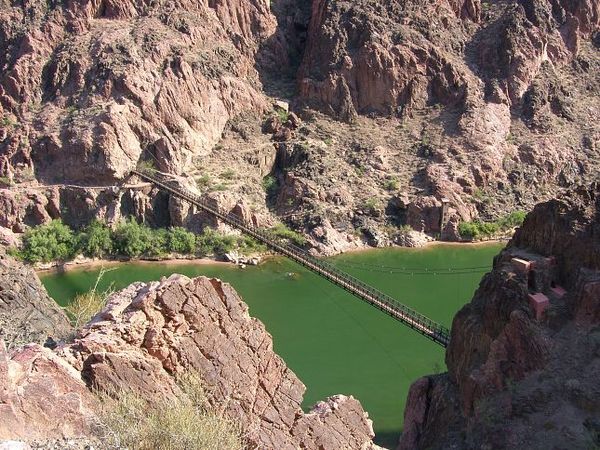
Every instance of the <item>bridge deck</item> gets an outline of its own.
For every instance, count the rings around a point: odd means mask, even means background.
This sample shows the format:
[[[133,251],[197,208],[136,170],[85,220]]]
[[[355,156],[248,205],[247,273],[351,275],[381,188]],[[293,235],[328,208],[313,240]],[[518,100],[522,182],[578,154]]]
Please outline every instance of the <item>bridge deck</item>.
[[[339,269],[327,262],[314,257],[299,247],[282,241],[269,233],[245,222],[237,216],[217,209],[209,205],[196,195],[180,187],[174,185],[156,175],[137,171],[133,171],[134,174],[173,195],[187,201],[201,209],[215,216],[224,222],[261,242],[277,252],[286,256],[356,296],[360,299],[374,306],[442,346],[446,348],[451,337],[448,329],[396,300]]]

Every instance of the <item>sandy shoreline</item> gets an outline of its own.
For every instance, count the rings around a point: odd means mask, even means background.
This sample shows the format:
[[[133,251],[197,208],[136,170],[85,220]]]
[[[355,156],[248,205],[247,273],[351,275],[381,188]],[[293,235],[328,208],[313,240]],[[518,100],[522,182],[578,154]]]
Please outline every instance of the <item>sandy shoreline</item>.
[[[234,266],[234,264],[230,262],[220,260],[214,257],[190,258],[185,258],[177,257],[169,259],[123,259],[119,260],[111,259],[92,259],[84,258],[49,267],[35,268],[36,273],[42,274],[57,273],[61,273],[74,270],[100,268],[108,268],[120,265],[124,263],[135,265],[143,265],[158,264],[167,266],[176,265],[211,265]],[[345,251],[328,257],[334,257],[340,255],[387,249],[425,250],[428,248],[438,246],[481,246],[499,244],[507,242],[509,240],[496,239],[495,240],[468,242],[457,242],[431,241],[420,247],[408,247],[394,246],[378,248],[369,246],[352,248]],[[278,255],[273,254],[260,254],[261,263]]]
[[[220,261],[213,257],[204,257],[202,258],[177,258],[156,260],[150,259],[125,259],[121,260],[107,259],[90,259],[70,261],[63,264],[57,265],[51,267],[37,268],[34,269],[36,273],[46,274],[51,273],[64,272],[81,269],[100,268],[109,268],[123,264],[140,265],[160,264],[163,265],[181,265],[185,264],[204,265],[222,265],[233,266],[232,262]]]

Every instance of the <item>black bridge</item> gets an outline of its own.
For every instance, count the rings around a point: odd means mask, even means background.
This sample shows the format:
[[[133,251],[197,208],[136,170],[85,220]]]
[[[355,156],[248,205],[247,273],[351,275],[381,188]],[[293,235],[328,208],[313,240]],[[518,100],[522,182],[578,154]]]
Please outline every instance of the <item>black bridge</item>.
[[[250,236],[277,252],[284,255],[310,270],[349,292],[360,299],[379,309],[442,346],[447,348],[450,338],[450,334],[448,329],[416,311],[354,277],[340,270],[328,262],[314,257],[299,247],[284,241],[265,230],[256,227],[247,223],[235,215],[215,208],[209,205],[198,196],[178,186],[174,185],[156,173],[151,174],[135,170],[132,173],[153,184],[158,188],[184,200],[213,215],[224,222]]]

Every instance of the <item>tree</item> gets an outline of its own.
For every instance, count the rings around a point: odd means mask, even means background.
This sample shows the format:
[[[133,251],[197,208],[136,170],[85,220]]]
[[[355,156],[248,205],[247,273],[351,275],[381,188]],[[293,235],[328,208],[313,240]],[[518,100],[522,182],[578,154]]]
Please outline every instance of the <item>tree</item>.
[[[196,237],[193,233],[188,231],[180,227],[176,227],[169,230],[168,241],[168,247],[171,252],[182,254],[191,254],[195,253],[196,249]]]
[[[151,231],[148,227],[138,224],[135,220],[132,219],[119,223],[113,234],[115,247],[118,252],[126,256],[133,257],[139,257],[148,251],[151,243],[152,235]]]
[[[93,220],[83,231],[80,236],[79,243],[80,248],[85,255],[91,257],[97,257],[101,258],[111,254],[113,250],[113,243],[110,229],[103,223],[97,220]]]
[[[74,257],[77,251],[76,240],[73,231],[59,220],[55,220],[47,224],[37,227],[31,229],[26,232],[23,239],[23,255],[24,259],[32,263],[41,262],[48,262],[57,260],[64,261]]]

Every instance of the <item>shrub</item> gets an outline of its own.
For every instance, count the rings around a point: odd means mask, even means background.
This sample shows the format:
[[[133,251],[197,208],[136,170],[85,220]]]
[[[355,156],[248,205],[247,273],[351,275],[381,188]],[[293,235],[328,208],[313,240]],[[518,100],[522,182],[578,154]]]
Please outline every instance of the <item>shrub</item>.
[[[517,226],[522,225],[526,215],[526,213],[522,211],[515,211],[493,222],[483,222],[479,221],[469,222],[461,222],[459,225],[458,230],[461,236],[465,239],[477,240],[481,237],[490,237],[500,232],[508,231]]]
[[[61,261],[67,260],[75,256],[77,251],[76,239],[71,229],[65,225],[59,220],[55,220],[50,223],[33,228],[26,232],[23,239],[23,247],[22,254],[24,259],[32,263],[40,262]]]
[[[173,228],[169,231],[168,242],[168,247],[171,252],[182,254],[191,254],[195,253],[196,249],[196,237],[193,233],[186,230],[180,227],[175,227],[177,228]]]
[[[236,246],[237,240],[235,236],[221,234],[210,228],[205,228],[202,233],[196,237],[196,246],[200,255],[205,256],[216,254],[222,254],[231,252]]]
[[[508,229],[520,226],[522,225],[524,221],[527,214],[525,211],[515,211],[504,217],[499,220],[499,226],[503,229]]]
[[[238,240],[238,247],[241,252],[245,254],[248,254],[260,252],[264,252],[268,249],[265,245],[248,236],[241,236]]]
[[[145,226],[138,224],[135,220],[132,219],[119,223],[113,234],[115,248],[120,254],[131,257],[139,257],[148,251],[152,238],[150,229]]]
[[[156,168],[154,164],[151,160],[147,160],[143,161],[141,159],[137,164],[137,170],[143,173],[149,174],[150,175],[156,172]]]
[[[242,450],[243,447],[240,428],[232,422],[220,416],[209,408],[199,377],[195,375],[188,375],[179,380],[182,393],[177,399],[157,400],[151,404],[145,401],[133,393],[124,391],[113,393],[110,397],[105,394],[101,395],[102,403],[100,415],[107,432],[106,439],[111,447],[135,450],[168,450],[191,449],[216,450]]]
[[[399,181],[396,177],[392,177],[387,179],[384,183],[384,188],[389,191],[394,191],[398,189],[399,185]]]
[[[113,243],[110,229],[103,223],[97,220],[93,220],[83,231],[79,236],[79,246],[82,252],[87,256],[100,258],[112,254],[113,248]]]
[[[234,170],[230,169],[228,169],[220,174],[220,177],[223,179],[227,180],[231,180],[235,178],[236,173]]]
[[[269,176],[264,177],[262,181],[262,184],[263,188],[268,195],[270,195],[274,194],[277,189],[278,185],[277,179],[273,176],[271,175],[267,175]]]
[[[270,229],[270,232],[277,237],[283,239],[291,241],[294,245],[302,246],[306,245],[307,241],[303,235],[292,230],[283,224],[278,224]]]
[[[88,292],[78,295],[66,306],[65,310],[75,328],[78,328],[84,325],[106,305],[106,300],[111,293],[111,289],[101,292],[98,291],[98,286],[100,282],[107,270],[102,269],[98,275],[94,287]]]
[[[210,186],[211,182],[210,177],[208,174],[204,174],[196,180],[197,186],[201,189]]]
[[[168,248],[169,234],[167,230],[163,229],[148,229],[150,238],[149,239],[148,246],[146,250],[146,253],[148,256],[159,257],[165,256],[168,252]]]

